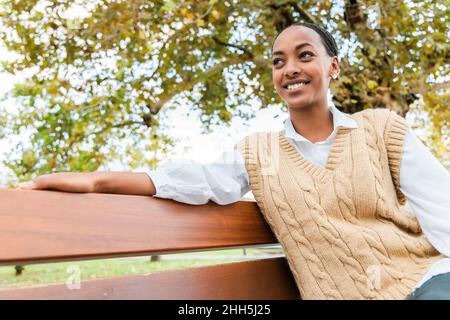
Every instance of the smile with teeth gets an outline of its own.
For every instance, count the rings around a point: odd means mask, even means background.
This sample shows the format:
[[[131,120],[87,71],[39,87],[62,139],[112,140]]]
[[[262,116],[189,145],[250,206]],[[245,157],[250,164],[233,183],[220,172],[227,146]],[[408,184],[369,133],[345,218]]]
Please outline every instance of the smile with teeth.
[[[298,82],[300,83],[290,84],[284,87],[289,91],[293,91],[305,86],[306,85],[310,82]]]

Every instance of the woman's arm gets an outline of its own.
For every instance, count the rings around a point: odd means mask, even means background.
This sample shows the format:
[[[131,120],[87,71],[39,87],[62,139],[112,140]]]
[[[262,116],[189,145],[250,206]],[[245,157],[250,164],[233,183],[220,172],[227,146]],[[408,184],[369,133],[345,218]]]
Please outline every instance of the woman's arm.
[[[21,189],[41,190],[46,189],[70,192],[89,193],[89,192],[98,193],[113,193],[122,194],[145,195],[154,195],[156,192],[152,179],[145,173],[115,172],[87,172],[77,173],[65,172],[63,173],[58,173],[43,175],[19,185]]]
[[[400,189],[407,199],[409,205],[416,216],[426,236],[436,249],[446,256],[450,256],[450,173],[434,156],[430,151],[411,130],[408,130],[405,139],[403,154],[401,159],[400,174]]]
[[[153,195],[157,197],[175,200],[179,202],[198,205],[206,203],[210,200],[221,205],[229,204],[240,200],[250,189],[247,172],[241,154],[236,150],[224,152],[214,163],[201,164],[191,161],[170,160],[156,170],[145,173],[107,172],[77,173],[58,173],[40,176],[33,180],[20,184],[21,188],[34,190],[47,189],[71,192],[80,192],[113,193],[143,195]]]

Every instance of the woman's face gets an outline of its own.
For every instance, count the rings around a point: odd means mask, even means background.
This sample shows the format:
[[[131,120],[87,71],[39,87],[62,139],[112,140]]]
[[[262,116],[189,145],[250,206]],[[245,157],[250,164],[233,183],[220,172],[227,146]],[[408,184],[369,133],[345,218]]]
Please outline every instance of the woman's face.
[[[303,108],[315,105],[327,100],[327,91],[331,77],[339,72],[338,57],[329,57],[319,35],[313,30],[307,27],[301,26],[294,26],[286,29],[275,40],[272,51],[272,76],[274,85],[281,98],[288,103],[289,108]]]

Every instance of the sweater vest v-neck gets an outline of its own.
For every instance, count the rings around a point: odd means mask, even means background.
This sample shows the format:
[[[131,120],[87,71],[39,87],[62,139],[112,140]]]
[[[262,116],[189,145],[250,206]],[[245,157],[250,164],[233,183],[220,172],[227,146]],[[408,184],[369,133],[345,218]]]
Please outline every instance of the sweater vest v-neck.
[[[405,204],[405,198],[399,187],[400,164],[404,140],[408,127],[405,120],[394,112],[386,109],[368,109],[348,116],[357,122],[358,128],[338,127],[324,168],[307,161],[284,136],[283,132],[262,132],[251,134],[239,142],[235,147],[242,153],[251,186],[256,202],[283,249],[301,295],[302,299],[404,299],[413,289],[433,263],[444,257],[430,243],[421,229],[417,219]]]

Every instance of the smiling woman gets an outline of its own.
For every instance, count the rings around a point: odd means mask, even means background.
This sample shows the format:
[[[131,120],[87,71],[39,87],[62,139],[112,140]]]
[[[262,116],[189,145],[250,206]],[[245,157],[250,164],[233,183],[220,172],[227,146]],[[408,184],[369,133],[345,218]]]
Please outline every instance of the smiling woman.
[[[323,140],[333,131],[332,119],[328,110],[327,94],[330,80],[339,74],[339,64],[336,44],[332,36],[325,30],[313,24],[305,23],[299,23],[287,28],[276,37],[272,49],[272,76],[274,85],[279,95],[288,105],[291,119],[295,130],[313,142]]]
[[[288,106],[289,116],[282,131],[255,133],[247,136],[213,163],[205,164],[179,162],[171,162],[147,173],[52,174],[22,186],[31,189],[50,189],[79,192],[101,192],[151,195],[197,205],[212,201],[223,205],[236,202],[251,189],[262,213],[283,248],[302,299],[400,299],[424,296],[408,294],[427,283],[427,298],[433,297],[433,292],[448,293],[438,298],[450,298],[450,290],[433,290],[435,284],[446,286],[448,282],[427,281],[437,274],[447,277],[450,271],[450,248],[450,174],[412,132],[404,119],[392,111],[384,109],[368,109],[352,114],[345,114],[328,101],[327,95],[331,79],[336,78],[340,71],[337,47],[332,35],[318,25],[299,23],[283,29],[273,42],[273,83],[278,93]]]

